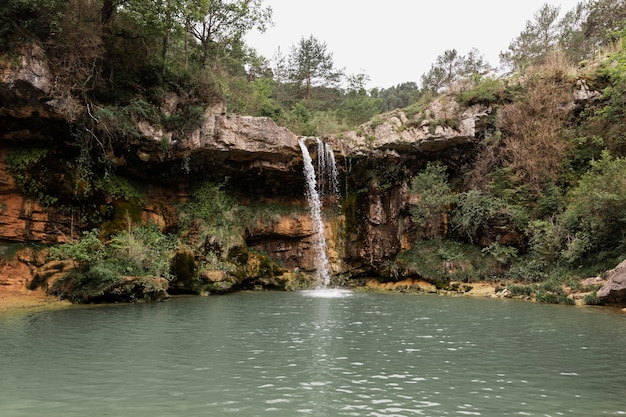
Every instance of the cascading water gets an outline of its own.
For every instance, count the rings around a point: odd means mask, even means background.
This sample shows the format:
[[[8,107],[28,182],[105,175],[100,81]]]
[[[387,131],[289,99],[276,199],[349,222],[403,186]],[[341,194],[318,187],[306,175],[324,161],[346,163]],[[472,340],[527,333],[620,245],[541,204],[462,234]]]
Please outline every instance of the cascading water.
[[[324,225],[322,219],[322,207],[323,191],[329,188],[328,192],[337,193],[338,189],[337,171],[334,156],[331,147],[316,138],[318,148],[317,152],[318,172],[317,178],[316,175],[314,165],[308,149],[305,143],[306,138],[300,138],[299,143],[303,155],[304,165],[304,173],[307,187],[305,192],[307,199],[313,224],[316,270],[317,268],[317,288],[324,288],[328,286],[330,282],[329,264],[326,249],[326,244],[324,234]],[[318,190],[318,176],[320,181],[319,187],[322,191],[321,196]],[[328,182],[325,176],[329,176]]]

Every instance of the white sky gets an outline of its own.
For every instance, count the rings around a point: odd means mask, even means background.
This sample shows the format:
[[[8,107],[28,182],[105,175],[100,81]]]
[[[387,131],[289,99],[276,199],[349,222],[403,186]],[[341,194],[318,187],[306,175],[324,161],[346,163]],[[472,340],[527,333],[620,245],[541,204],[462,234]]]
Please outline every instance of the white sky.
[[[262,34],[254,31],[246,37],[247,44],[255,49],[261,55],[270,60],[279,46],[285,55],[303,37],[313,36],[320,41],[326,43],[336,67],[345,69],[347,74],[366,73],[371,79],[368,88],[379,87],[388,88],[407,81],[420,82],[421,75],[427,72],[440,54],[449,49],[455,49],[464,56],[475,46],[492,66],[499,66],[499,53],[508,49],[509,44],[524,28],[526,21],[533,19],[533,14],[545,3],[561,7],[561,15],[573,8],[581,0],[386,0],[382,1],[354,0],[264,0],[263,5],[272,7],[274,25]]]

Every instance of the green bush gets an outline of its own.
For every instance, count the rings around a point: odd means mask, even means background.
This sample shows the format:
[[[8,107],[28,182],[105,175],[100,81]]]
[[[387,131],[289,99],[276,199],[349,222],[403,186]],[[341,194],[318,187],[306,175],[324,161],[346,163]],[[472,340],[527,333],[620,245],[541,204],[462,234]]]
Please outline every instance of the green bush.
[[[50,154],[49,149],[35,145],[30,147],[22,148],[12,148],[8,151],[6,162],[9,170],[15,179],[16,183],[25,195],[36,199],[45,206],[49,206],[53,205],[58,201],[58,197],[53,194],[49,189],[51,179],[49,175],[46,175],[47,164]]]
[[[505,87],[503,81],[499,79],[488,77],[479,79],[474,86],[469,90],[460,92],[457,98],[460,104],[468,106],[476,104],[491,105],[489,104],[500,103],[503,101],[505,94]]]
[[[454,241],[437,238],[434,239],[424,239],[417,242],[411,249],[400,252],[396,257],[394,261],[387,264],[390,274],[396,278],[416,276],[433,283],[440,288],[445,287],[449,281],[471,282],[481,280],[493,280],[497,267],[492,256],[481,254],[479,247]]]
[[[473,242],[477,239],[479,230],[498,215],[506,212],[508,206],[504,200],[478,190],[473,189],[466,192],[460,193],[457,198],[457,202],[452,214],[451,222],[452,226],[455,231]]]
[[[562,216],[563,223],[569,237],[566,247],[562,253],[563,258],[571,264],[603,263],[608,267],[626,250],[626,216],[622,215],[626,212],[626,159],[613,157],[608,151],[604,151],[600,160],[592,161],[590,169],[582,176],[577,186],[570,190],[566,197],[568,203],[565,211]]]
[[[535,296],[536,301],[543,303],[554,304],[561,304],[572,305],[576,302],[572,299],[560,294],[556,294],[539,290]]]
[[[213,247],[218,251],[220,256],[226,256],[231,248],[245,244],[243,237],[246,229],[253,225],[254,217],[252,212],[240,204],[232,197],[223,191],[221,185],[206,182],[194,191],[192,199],[180,208],[179,217],[182,229],[188,231],[193,228],[196,235],[195,245],[204,245],[203,252],[211,251]]]
[[[596,291],[595,293],[594,291],[593,293],[587,294],[583,297],[583,301],[585,305],[597,305],[599,302]]]
[[[169,280],[173,278],[170,272],[170,260],[178,244],[174,237],[161,233],[155,224],[141,225],[119,233],[112,237],[109,246],[109,258],[120,264],[119,272],[127,275],[140,276],[155,276],[165,278]]]
[[[107,255],[107,251],[105,246],[98,237],[100,232],[97,228],[92,230],[83,232],[81,240],[75,241],[71,241],[59,246],[55,246],[50,249],[50,257],[53,259],[71,259],[82,264],[87,265],[95,263],[104,259]]]
[[[19,43],[29,39],[37,39],[41,41],[45,41],[55,34],[59,32],[65,6],[68,0],[4,0],[0,12],[0,52],[6,52],[16,47]]]
[[[154,224],[150,224],[131,228],[114,235],[106,245],[98,238],[100,232],[96,229],[84,233],[82,239],[51,248],[50,255],[53,259],[72,259],[79,263],[79,267],[65,277],[55,282],[50,292],[75,302],[97,301],[101,297],[125,298],[138,296],[143,291],[153,292],[161,294],[165,289],[154,281],[157,276],[170,281],[173,277],[170,272],[170,260],[177,247],[177,242],[174,237],[161,233]],[[144,294],[148,298],[153,296]],[[129,280],[128,276],[135,277]]]
[[[429,162],[424,170],[418,173],[413,179],[411,183],[411,193],[418,196],[419,200],[417,204],[410,207],[410,212],[412,221],[426,230],[426,236],[436,236],[441,234],[444,221],[444,217],[449,210],[451,204],[454,200],[454,195],[449,184],[445,166],[439,163],[431,163]]]
[[[144,195],[138,186],[126,178],[115,175],[116,174],[106,173],[103,177],[95,180],[95,185],[96,189],[104,193],[107,197],[111,197],[116,200],[134,201],[140,203],[143,201]]]
[[[508,285],[507,283],[507,288],[510,292],[512,296],[530,297],[534,293],[534,289],[532,286],[528,285],[520,285],[509,283]]]

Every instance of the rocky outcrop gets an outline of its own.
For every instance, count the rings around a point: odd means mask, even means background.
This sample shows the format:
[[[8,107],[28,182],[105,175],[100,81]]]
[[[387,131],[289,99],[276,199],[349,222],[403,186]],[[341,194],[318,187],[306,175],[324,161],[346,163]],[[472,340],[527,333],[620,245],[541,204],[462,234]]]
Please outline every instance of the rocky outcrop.
[[[54,217],[51,212],[47,211],[34,199],[25,196],[16,184],[15,180],[8,170],[6,162],[6,148],[0,147],[0,240],[19,242],[60,243],[66,241],[66,236],[55,229],[59,219]]]
[[[598,304],[605,305],[609,305],[626,306],[626,261],[624,261],[615,268],[606,272],[606,281],[602,287],[598,290],[596,295]]]
[[[481,119],[490,114],[492,108],[478,105],[462,109],[452,97],[442,96],[431,103],[428,107],[414,115],[407,115],[405,111],[397,110],[378,116],[371,122],[364,124],[356,131],[346,132],[339,135],[331,135],[327,138],[345,157],[356,157],[363,156],[380,158],[394,156],[399,158],[418,153],[433,153],[440,152],[446,149],[475,142],[480,135]]]
[[[219,103],[206,108],[197,126],[189,132],[169,131],[154,120],[134,120],[131,134],[115,131],[98,112],[104,105],[82,103],[57,91],[54,75],[41,48],[33,46],[15,61],[0,61],[0,226],[0,240],[27,242],[60,243],[79,235],[82,225],[69,211],[56,210],[22,194],[6,164],[9,149],[33,143],[50,150],[49,161],[77,152],[72,132],[80,118],[89,122],[91,135],[106,133],[107,142],[98,140],[95,146],[115,169],[116,174],[141,181],[150,188],[150,198],[144,202],[143,216],[165,228],[175,227],[176,218],[163,207],[189,198],[189,183],[205,180],[223,183],[245,203],[277,198],[289,205],[304,207],[303,162],[297,136],[269,119],[231,114]],[[471,149],[486,129],[483,119],[491,112],[490,108],[478,106],[462,109],[453,99],[444,97],[414,115],[398,110],[378,117],[354,131],[322,138],[334,149],[343,185],[344,214],[337,208],[326,224],[328,254],[333,274],[346,272],[365,273],[373,271],[400,250],[410,245],[414,235],[407,211],[407,179],[429,160],[440,159],[452,166],[459,166],[471,156]],[[258,225],[245,236],[246,244],[280,262],[286,270],[313,270],[315,266],[311,222],[304,210],[298,215],[286,215],[277,221]],[[167,91],[160,110],[171,117],[181,105],[181,97]],[[57,171],[50,166],[49,181],[60,189],[75,173]],[[82,203],[75,189],[69,189],[66,204]],[[205,282],[223,285],[231,278],[217,279],[208,275]],[[267,285],[287,285],[274,276]],[[261,275],[246,263],[251,275]],[[258,276],[255,283],[265,279]]]

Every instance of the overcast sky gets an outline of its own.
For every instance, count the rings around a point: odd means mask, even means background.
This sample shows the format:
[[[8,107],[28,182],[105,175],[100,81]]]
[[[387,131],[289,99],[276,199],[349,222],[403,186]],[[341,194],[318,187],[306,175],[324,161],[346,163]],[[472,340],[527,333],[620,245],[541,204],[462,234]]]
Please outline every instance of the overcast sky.
[[[320,41],[325,42],[337,68],[344,68],[347,74],[366,73],[370,78],[369,88],[377,87],[388,88],[407,81],[419,82],[422,74],[426,73],[436,58],[446,50],[455,48],[463,56],[475,46],[492,66],[499,66],[499,53],[506,50],[511,42],[524,28],[526,21],[533,19],[533,14],[545,3],[561,7],[561,15],[570,10],[581,0],[393,0],[375,1],[353,0],[264,0],[263,4],[272,7],[274,25],[262,34],[255,31],[246,37],[247,44],[270,60],[279,46],[285,55],[302,38],[312,35]]]

